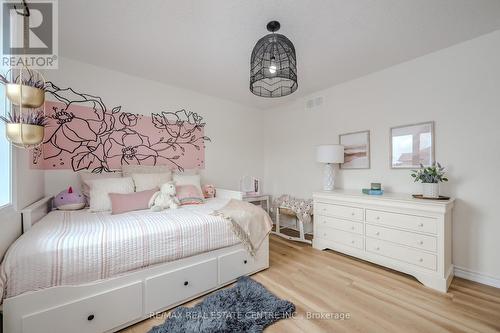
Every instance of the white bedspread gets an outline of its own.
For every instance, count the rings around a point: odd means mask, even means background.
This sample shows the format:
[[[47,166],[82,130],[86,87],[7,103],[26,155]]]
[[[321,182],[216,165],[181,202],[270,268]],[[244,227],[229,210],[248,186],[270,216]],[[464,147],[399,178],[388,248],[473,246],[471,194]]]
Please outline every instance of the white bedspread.
[[[70,212],[54,211],[50,213],[17,240],[8,251],[0,268],[0,300],[27,292],[54,286],[82,284],[112,277],[148,266],[167,262],[239,243],[238,239],[231,230],[230,223],[222,217],[209,215],[216,209],[223,207],[229,200],[223,199],[212,199],[201,205],[184,206],[176,210],[168,210],[161,212],[139,211],[116,215],[108,213],[91,213],[86,210]]]

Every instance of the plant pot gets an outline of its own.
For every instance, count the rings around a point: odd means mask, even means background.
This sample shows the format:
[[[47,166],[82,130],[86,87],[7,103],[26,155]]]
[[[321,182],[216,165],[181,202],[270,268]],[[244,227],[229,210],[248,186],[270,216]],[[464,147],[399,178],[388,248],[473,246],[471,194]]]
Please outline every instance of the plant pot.
[[[44,126],[28,124],[12,123],[6,123],[6,135],[9,140],[15,145],[20,146],[35,146],[39,144],[43,141],[44,135]]]
[[[422,185],[423,191],[422,196],[428,198],[439,198],[439,183],[423,183]]]
[[[35,88],[30,86],[18,84],[10,83],[6,85],[6,96],[14,105],[21,106],[25,108],[37,108],[43,105],[45,98],[45,92],[43,89]]]

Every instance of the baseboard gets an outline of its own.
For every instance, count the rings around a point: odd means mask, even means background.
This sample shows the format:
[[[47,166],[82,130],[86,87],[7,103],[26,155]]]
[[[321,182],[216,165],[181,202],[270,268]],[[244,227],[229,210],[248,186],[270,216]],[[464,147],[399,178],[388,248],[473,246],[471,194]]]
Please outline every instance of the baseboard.
[[[461,267],[455,266],[454,271],[455,276],[476,282],[498,288],[500,288],[500,278],[489,276],[479,272],[474,271]]]

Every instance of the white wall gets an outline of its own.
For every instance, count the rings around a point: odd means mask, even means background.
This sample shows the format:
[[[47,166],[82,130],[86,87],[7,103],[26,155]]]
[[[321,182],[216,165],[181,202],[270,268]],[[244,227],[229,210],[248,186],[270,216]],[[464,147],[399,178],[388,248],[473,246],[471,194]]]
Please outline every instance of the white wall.
[[[43,197],[45,192],[44,187],[44,171],[40,170],[31,170],[29,167],[29,159],[30,155],[28,151],[20,148],[13,148],[12,157],[12,172],[13,176],[12,189],[12,195],[13,205],[9,207],[0,210],[0,261],[11,243],[21,235],[22,229],[20,210]]]
[[[224,100],[121,73],[71,60],[62,58],[59,62],[59,70],[47,73],[48,78],[61,88],[69,86],[80,92],[84,92],[102,97],[105,104],[109,107],[121,105],[123,111],[127,112],[148,114],[161,111],[175,111],[183,109],[195,112],[202,116],[206,122],[205,133],[212,141],[206,143],[205,160],[205,169],[202,173],[205,181],[224,188],[239,189],[239,180],[242,175],[253,175],[259,177],[263,177],[263,138],[262,111]],[[69,185],[78,186],[76,174],[71,171],[50,170],[45,172],[46,194],[54,194],[64,189]]]
[[[435,120],[436,159],[449,167],[450,182],[443,186],[442,192],[457,198],[454,214],[453,237],[453,252],[455,265],[500,279],[500,262],[498,258],[500,251],[500,228],[498,206],[500,199],[500,179],[499,174],[500,160],[500,30],[481,37],[325,90],[311,96],[324,96],[324,105],[305,111],[305,98],[266,112],[265,118],[267,138],[266,162],[264,184],[267,191],[276,195],[286,193],[304,197],[311,197],[312,192],[320,188],[322,179],[322,166],[315,162],[315,146],[322,143],[338,143],[338,134],[369,129],[371,133],[371,170],[341,170],[338,174],[338,186],[351,189],[360,189],[369,186],[369,182],[382,182],[387,191],[418,193],[420,188],[411,181],[408,170],[393,170],[389,168],[389,127]]]

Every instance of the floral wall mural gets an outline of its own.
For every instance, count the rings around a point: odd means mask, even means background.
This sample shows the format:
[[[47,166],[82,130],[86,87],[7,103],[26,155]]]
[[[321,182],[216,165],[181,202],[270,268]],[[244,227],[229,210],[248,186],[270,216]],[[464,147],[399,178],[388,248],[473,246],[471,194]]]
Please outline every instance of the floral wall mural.
[[[44,169],[71,169],[75,171],[86,170],[96,173],[107,172],[119,169],[125,164],[158,165],[168,165],[181,171],[185,168],[204,168],[205,142],[211,140],[204,135],[204,119],[196,113],[184,110],[153,113],[149,116],[122,111],[121,106],[115,106],[109,109],[100,97],[77,92],[71,88],[62,89],[48,81],[46,90],[48,99],[44,105],[48,118],[43,145],[33,150],[32,167]]]

